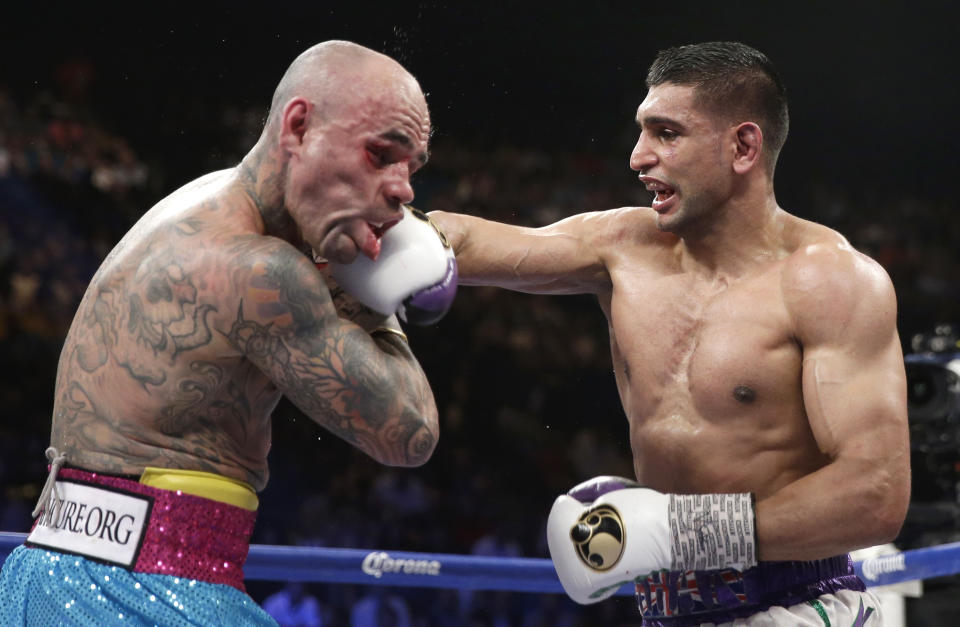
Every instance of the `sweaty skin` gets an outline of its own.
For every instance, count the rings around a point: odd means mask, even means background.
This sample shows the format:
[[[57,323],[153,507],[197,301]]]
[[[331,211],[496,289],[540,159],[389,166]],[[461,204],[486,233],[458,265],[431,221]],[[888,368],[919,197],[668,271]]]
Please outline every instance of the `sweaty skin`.
[[[818,559],[877,542],[899,529],[907,452],[903,447],[905,394],[900,347],[894,328],[895,311],[890,283],[881,269],[829,229],[779,212],[783,227],[769,251],[745,264],[737,276],[710,276],[686,270],[677,237],[657,231],[654,212],[642,207],[579,215],[542,229],[511,227],[469,216],[431,212],[456,248],[461,285],[497,285],[525,292],[551,294],[594,293],[607,319],[616,381],[628,423],[636,477],[640,483],[665,493],[753,492],[757,495],[760,559]],[[586,249],[594,262],[581,265]]]
[[[358,254],[376,257],[380,227],[402,216],[402,204],[413,200],[408,176],[425,162],[430,119],[418,85],[398,64],[369,50],[341,42],[312,49],[295,62],[279,87],[264,135],[239,166],[201,177],[165,198],[143,216],[106,259],[89,285],[66,339],[59,361],[51,444],[67,455],[67,463],[94,471],[136,475],[149,466],[209,471],[244,481],[261,490],[268,481],[267,455],[271,444],[271,413],[283,394],[319,424],[386,465],[418,465],[429,459],[437,440],[437,412],[429,384],[408,346],[395,335],[367,333],[378,326],[396,326],[396,319],[379,316],[350,300],[314,266],[312,254],[347,262]],[[319,96],[346,92],[343,80],[354,86],[341,104],[328,104]]]
[[[910,482],[905,373],[896,324],[896,303],[892,284],[882,268],[829,228],[793,216],[777,207],[760,155],[760,135],[755,123],[719,129],[693,105],[692,88],[668,84],[652,88],[637,114],[642,133],[630,162],[648,188],[658,192],[653,208],[627,208],[579,214],[543,228],[525,228],[439,211],[430,213],[456,250],[460,285],[492,285],[534,294],[595,294],[607,320],[616,381],[628,424],[637,481],[663,493],[753,492],[756,497],[759,560],[813,560],[885,542],[895,537],[905,516]]]

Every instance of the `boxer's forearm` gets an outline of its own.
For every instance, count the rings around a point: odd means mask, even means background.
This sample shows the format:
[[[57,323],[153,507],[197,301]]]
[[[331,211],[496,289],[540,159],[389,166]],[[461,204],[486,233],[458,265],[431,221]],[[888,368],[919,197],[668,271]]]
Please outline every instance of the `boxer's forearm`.
[[[533,228],[506,224],[467,215],[435,211],[429,215],[445,233],[456,255],[460,284],[494,286],[528,293],[543,294],[563,294],[594,293],[609,286],[609,276],[597,250],[587,241],[589,230],[582,228],[588,214],[578,215],[545,227]]]
[[[377,328],[370,333],[380,352],[377,359],[373,360],[389,382],[384,390],[390,410],[384,413],[383,420],[375,430],[375,441],[381,442],[366,452],[383,464],[395,466],[419,466],[426,462],[431,456],[439,437],[439,417],[433,393],[427,377],[409,344],[409,340],[394,319],[394,324]],[[406,443],[397,448],[396,434],[406,438]],[[367,421],[371,427],[377,426],[377,421]]]
[[[457,259],[460,283],[467,285],[493,285],[502,286],[495,272],[497,257],[504,253],[495,237],[495,232],[499,227],[512,228],[505,225],[491,222],[474,216],[438,211],[429,213],[430,218],[442,229],[455,253]],[[474,242],[480,242],[479,246],[474,246]]]
[[[875,459],[838,459],[825,467],[790,484],[767,497],[759,499],[756,510],[759,559],[766,561],[781,560],[813,560],[849,552],[856,549],[889,542],[897,535],[904,519],[906,500],[903,495],[909,493],[909,470],[900,473],[893,467],[897,464]]]
[[[448,242],[451,246],[456,254],[460,253],[467,238],[472,224],[480,221],[481,219],[463,214],[452,213],[443,211],[434,211],[427,214],[440,228],[444,233]]]

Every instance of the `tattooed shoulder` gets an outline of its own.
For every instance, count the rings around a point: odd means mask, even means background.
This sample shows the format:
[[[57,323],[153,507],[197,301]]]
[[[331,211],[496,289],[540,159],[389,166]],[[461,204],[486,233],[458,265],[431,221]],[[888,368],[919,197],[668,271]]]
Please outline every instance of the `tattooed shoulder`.
[[[241,241],[235,245],[234,254],[245,261],[235,265],[231,279],[232,285],[242,301],[242,308],[238,313],[237,322],[242,317],[275,327],[278,332],[298,333],[311,329],[336,317],[329,291],[320,273],[316,270],[312,261],[291,246],[269,238],[259,238],[259,242]]]

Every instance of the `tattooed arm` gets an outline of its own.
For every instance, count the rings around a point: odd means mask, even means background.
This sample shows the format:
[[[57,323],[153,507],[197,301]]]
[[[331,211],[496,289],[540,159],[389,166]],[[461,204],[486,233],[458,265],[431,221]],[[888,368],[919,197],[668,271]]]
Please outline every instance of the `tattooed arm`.
[[[323,277],[306,257],[287,245],[274,241],[243,254],[244,266],[234,273],[233,282],[243,295],[226,337],[269,377],[288,398],[315,421],[385,465],[418,466],[430,458],[438,437],[437,409],[426,376],[407,345],[399,337],[379,336],[376,341],[358,325],[339,316]]]

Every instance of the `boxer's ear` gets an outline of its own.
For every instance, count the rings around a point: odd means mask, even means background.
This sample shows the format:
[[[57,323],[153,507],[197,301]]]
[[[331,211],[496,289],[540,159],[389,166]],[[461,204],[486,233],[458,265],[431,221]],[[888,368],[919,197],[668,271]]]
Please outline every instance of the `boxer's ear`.
[[[284,107],[281,117],[280,140],[281,147],[287,150],[294,151],[298,150],[303,141],[307,129],[310,116],[313,106],[309,101],[301,97],[294,97]]]
[[[754,167],[761,159],[763,139],[762,131],[758,125],[752,122],[744,122],[733,128],[733,146],[734,152],[733,169],[738,174],[744,174]]]

